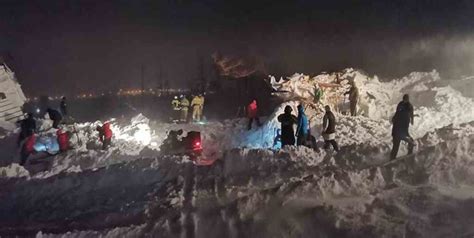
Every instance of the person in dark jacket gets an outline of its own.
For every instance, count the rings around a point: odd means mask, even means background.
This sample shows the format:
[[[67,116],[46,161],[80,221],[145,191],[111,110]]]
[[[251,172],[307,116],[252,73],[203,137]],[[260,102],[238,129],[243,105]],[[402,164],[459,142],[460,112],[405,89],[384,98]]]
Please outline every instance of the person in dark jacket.
[[[47,112],[50,118],[53,122],[53,128],[58,129],[58,127],[60,123],[62,120],[62,116],[60,112],[56,110],[49,108],[48,107]]]
[[[67,116],[68,114],[67,108],[66,97],[62,97],[62,99],[60,103],[60,111],[63,116]]]
[[[167,153],[170,152],[178,150],[183,144],[182,136],[183,134],[183,130],[181,129],[177,130],[171,130],[169,131],[167,136],[163,142],[160,147],[160,151]]]
[[[298,147],[300,145],[306,145],[306,141],[308,133],[309,127],[309,123],[306,114],[305,114],[303,105],[299,104],[301,105],[298,105],[297,131],[296,130],[297,143]]]
[[[325,110],[326,112],[323,118],[323,129],[322,134],[325,142],[324,147],[324,149],[328,149],[331,144],[332,146],[335,151],[339,151],[339,148],[337,143],[335,140],[335,132],[336,132],[335,128],[336,124],[336,120],[334,114],[333,114],[329,105],[325,105]]]
[[[19,120],[20,128],[20,133],[17,141],[17,145],[20,146],[21,142],[28,136],[36,132],[36,122],[33,116],[33,113],[28,113],[26,118],[20,121]]]
[[[413,139],[409,134],[409,126],[414,123],[414,110],[412,105],[409,100],[409,95],[405,94],[402,101],[398,105],[395,114],[392,119],[393,126],[392,129],[393,145],[390,158],[395,159],[398,153],[399,147],[402,140],[408,143],[408,154],[412,154],[415,143]]]
[[[295,137],[294,126],[297,122],[297,118],[292,113],[292,109],[290,106],[286,106],[284,110],[284,113],[278,116],[278,120],[281,124],[281,144],[283,148],[286,145],[294,145],[295,143]]]
[[[345,95],[349,95],[350,106],[350,110],[351,116],[356,116],[357,114],[357,106],[359,98],[359,90],[354,81],[350,81],[350,86],[351,86],[350,90],[345,93]]]

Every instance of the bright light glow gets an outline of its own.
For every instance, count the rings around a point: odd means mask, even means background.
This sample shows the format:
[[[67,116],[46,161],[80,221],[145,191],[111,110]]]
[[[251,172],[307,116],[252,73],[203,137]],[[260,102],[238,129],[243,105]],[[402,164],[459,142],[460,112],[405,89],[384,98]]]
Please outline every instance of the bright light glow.
[[[37,112],[39,114],[41,111],[38,107],[36,110],[36,114]]]
[[[196,146],[200,146],[201,144],[199,141],[195,143]]]
[[[145,124],[138,124],[137,126],[138,130],[134,133],[134,139],[138,142],[145,146],[150,144],[151,140],[151,134],[149,126]]]

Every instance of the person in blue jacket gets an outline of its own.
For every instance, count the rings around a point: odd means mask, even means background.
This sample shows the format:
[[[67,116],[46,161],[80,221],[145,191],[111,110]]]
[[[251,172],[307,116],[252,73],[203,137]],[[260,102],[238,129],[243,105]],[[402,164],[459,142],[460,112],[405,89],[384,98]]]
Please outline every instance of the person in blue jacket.
[[[309,127],[309,123],[306,114],[305,114],[303,105],[299,104],[297,108],[298,109],[297,128],[296,133],[297,143],[298,147],[300,145],[306,145],[306,141],[308,133]]]

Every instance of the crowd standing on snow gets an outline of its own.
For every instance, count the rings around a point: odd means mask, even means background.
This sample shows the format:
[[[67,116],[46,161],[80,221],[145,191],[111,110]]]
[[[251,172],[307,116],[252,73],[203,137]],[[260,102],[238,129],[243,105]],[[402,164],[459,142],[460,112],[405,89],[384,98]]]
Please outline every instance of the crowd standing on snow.
[[[319,151],[317,144],[317,138],[311,134],[311,130],[309,121],[305,111],[304,102],[297,106],[297,115],[294,116],[292,107],[288,105],[284,108],[284,113],[278,115],[277,119],[281,126],[275,139],[275,145],[277,141],[281,142],[281,147],[290,146],[305,146],[313,149]],[[392,130],[393,144],[389,159],[396,159],[401,141],[405,141],[408,145],[408,154],[412,154],[415,143],[409,132],[409,126],[414,123],[414,110],[412,105],[409,100],[409,96],[406,94],[398,105],[392,120],[393,125]],[[185,123],[189,122],[189,110],[192,110],[191,117],[193,122],[199,122],[203,120],[204,96],[201,94],[192,96],[191,103],[185,95],[174,96],[171,102],[172,113],[171,120],[174,122]],[[36,134],[38,132],[35,120],[32,113],[28,113],[25,119],[19,121],[20,131],[17,142],[17,144],[20,148],[20,164],[24,165],[30,155],[35,152]],[[52,128],[56,129],[56,136],[60,153],[70,149],[69,142],[69,135],[67,131],[60,128],[60,125],[63,121],[65,117],[69,117],[67,108],[66,97],[62,97],[59,107],[59,111],[48,107],[46,111],[53,123]],[[324,149],[328,150],[331,146],[335,152],[339,151],[339,147],[336,139],[336,117],[329,105],[325,105],[321,126],[322,126],[321,135],[324,141]],[[260,128],[262,125],[259,116],[259,111],[257,100],[253,99],[247,106],[246,110],[248,120],[247,129],[251,131],[254,121]],[[111,145],[113,135],[110,122],[106,122],[102,125],[95,128],[99,134],[99,139],[102,144],[102,149],[105,150]],[[357,106],[359,98],[359,90],[353,80],[349,83],[350,89],[343,94],[348,95],[350,107],[350,116],[357,116]],[[321,105],[324,94],[324,90],[316,83],[313,94],[312,107]]]
[[[317,139],[312,135],[303,104],[297,105],[298,115],[296,116],[292,114],[293,109],[288,105],[284,108],[284,113],[279,115],[277,119],[280,123],[281,127],[278,131],[277,139],[281,142],[282,147],[294,145],[310,147],[319,152],[317,145]],[[405,94],[402,101],[398,105],[392,120],[393,127],[392,128],[393,145],[390,155],[391,160],[396,159],[401,141],[405,141],[408,146],[408,154],[412,154],[415,144],[414,140],[409,133],[409,126],[414,123],[414,110],[412,105],[409,100],[409,95]],[[323,148],[327,150],[332,146],[333,150],[337,152],[340,148],[336,140],[336,118],[329,105],[325,105],[321,132],[324,142]],[[349,81],[350,89],[343,94],[348,95],[349,101],[350,116],[357,116],[357,108],[359,100],[359,90],[354,80]],[[324,91],[316,82],[313,93],[314,97],[312,106],[319,105],[324,94]],[[294,132],[294,124],[298,128]]]

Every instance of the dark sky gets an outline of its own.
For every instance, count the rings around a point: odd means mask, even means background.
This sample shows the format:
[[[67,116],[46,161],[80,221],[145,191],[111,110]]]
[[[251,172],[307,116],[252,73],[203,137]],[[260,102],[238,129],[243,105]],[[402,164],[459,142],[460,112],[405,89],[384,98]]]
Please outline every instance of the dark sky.
[[[140,87],[141,69],[143,64],[146,86],[155,87],[159,72],[177,86],[184,86],[197,75],[199,58],[204,58],[207,65],[210,61],[210,54],[217,50],[227,54],[256,56],[264,60],[270,74],[279,75],[300,72],[315,74],[323,70],[335,70],[347,67],[356,67],[383,77],[401,76],[412,71],[423,71],[437,69],[447,77],[474,74],[474,39],[471,34],[474,29],[474,1],[467,0],[461,1],[417,0],[333,1],[231,1],[203,0],[181,1],[177,0],[161,1],[118,0],[114,1],[28,0],[0,0],[0,52],[13,68],[28,95],[53,94],[68,94],[94,90],[98,91],[123,87]],[[206,74],[210,74],[210,65],[206,66]]]

